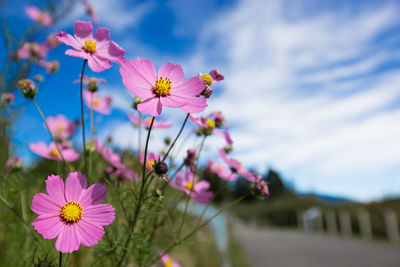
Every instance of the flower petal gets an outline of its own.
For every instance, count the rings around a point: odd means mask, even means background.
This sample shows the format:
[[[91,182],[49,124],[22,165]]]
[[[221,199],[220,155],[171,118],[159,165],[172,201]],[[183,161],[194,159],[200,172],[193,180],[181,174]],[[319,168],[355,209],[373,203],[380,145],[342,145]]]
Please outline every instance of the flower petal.
[[[80,155],[79,153],[72,149],[64,149],[66,150],[62,150],[61,152],[65,160],[69,162],[74,161],[78,159]]]
[[[102,185],[98,183],[92,185],[82,194],[80,199],[79,202],[80,203],[82,207],[94,205],[101,203],[104,199],[107,193],[107,188],[103,185]]]
[[[115,216],[115,211],[111,204],[99,204],[95,205],[84,208],[83,217],[81,218],[88,222],[104,226],[111,224],[114,220]]]
[[[161,66],[161,67],[158,72],[158,78],[162,77],[161,76],[170,78],[172,82],[172,86],[174,86],[174,84],[179,84],[184,78],[184,73],[182,68],[179,64],[173,63],[169,63],[169,62]]]
[[[204,81],[200,78],[196,76],[187,80],[175,85],[173,83],[173,86],[171,92],[172,94],[177,95],[189,97],[192,96],[198,96],[203,91],[204,87]]]
[[[84,59],[88,59],[89,58],[89,54],[83,51],[80,51],[72,49],[69,49],[65,51],[65,54],[71,56],[80,58]]]
[[[82,45],[71,35],[67,33],[63,32],[60,32],[56,34],[56,38],[61,42],[67,45],[71,46],[76,49],[79,50],[83,49],[82,48]]]
[[[170,107],[180,107],[184,106],[188,103],[188,99],[171,95],[170,96],[160,97],[161,104]]]
[[[93,35],[93,28],[91,22],[87,22],[78,20],[73,26],[74,32],[75,37],[83,44],[84,41],[88,39],[91,39]]]
[[[88,64],[92,71],[97,72],[103,71],[109,68],[111,68],[112,64],[112,62],[108,59],[96,54],[93,55],[88,57]]]
[[[59,215],[50,215],[52,216],[45,215],[41,215],[35,219],[32,223],[32,224],[37,232],[42,235],[44,239],[53,239],[58,236],[63,228],[64,224],[61,219]]]
[[[122,49],[119,45],[112,41],[111,41],[108,48],[109,55],[113,57],[123,57],[125,55],[126,51],[127,50]]]
[[[200,97],[193,97],[189,100],[188,104],[179,108],[188,113],[198,113],[204,111],[204,109],[208,106],[206,103],[207,99]]]
[[[104,231],[103,227],[84,221],[86,220],[81,219],[78,223],[75,224],[76,230],[77,235],[81,243],[85,246],[92,246],[96,244],[102,237],[105,231]]]
[[[142,58],[139,58],[136,60],[125,61],[121,63],[120,71],[122,78],[124,84],[127,89],[139,97],[146,99],[155,95],[152,92],[153,88],[155,84],[156,77],[156,72],[154,67],[150,60],[146,60]]]
[[[142,113],[150,114],[152,116],[156,117],[160,116],[162,109],[162,105],[159,97],[154,97],[146,99],[137,106],[138,110]]]
[[[110,40],[110,34],[109,29],[104,27],[100,27],[99,29],[98,27],[94,36],[94,38],[96,42],[97,49],[103,46],[109,42]]]
[[[64,191],[64,183],[62,179],[57,175],[50,175],[46,181],[46,190],[49,196],[54,199],[57,203],[57,204],[61,206],[65,204],[66,203]]]
[[[65,197],[68,202],[71,201],[78,201],[80,198],[81,194],[85,191],[87,186],[87,182],[86,178],[82,173],[78,172],[74,172],[69,174],[65,182]]]
[[[80,241],[78,237],[77,236],[77,229],[75,229],[75,224],[64,224],[55,244],[56,249],[61,252],[64,253],[71,253],[74,251],[78,250],[80,245]]]
[[[33,211],[39,215],[59,215],[61,207],[56,201],[56,200],[43,193],[37,193],[33,198],[31,208],[32,212]]]

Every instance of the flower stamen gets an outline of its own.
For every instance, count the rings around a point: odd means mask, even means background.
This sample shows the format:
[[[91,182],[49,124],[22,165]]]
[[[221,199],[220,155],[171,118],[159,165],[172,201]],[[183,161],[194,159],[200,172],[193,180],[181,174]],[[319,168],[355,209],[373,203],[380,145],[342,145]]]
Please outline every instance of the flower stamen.
[[[94,41],[90,40],[86,40],[83,47],[83,50],[88,53],[93,54],[96,50],[96,43]]]
[[[166,96],[170,93],[172,86],[172,81],[167,77],[163,78],[161,75],[159,79],[156,79],[156,81],[155,85],[153,89],[154,93],[158,96]]]
[[[61,210],[60,213],[60,217],[66,222],[70,223],[77,222],[81,219],[83,212],[82,213],[82,208],[79,203],[71,201],[69,201],[69,202],[63,205]]]

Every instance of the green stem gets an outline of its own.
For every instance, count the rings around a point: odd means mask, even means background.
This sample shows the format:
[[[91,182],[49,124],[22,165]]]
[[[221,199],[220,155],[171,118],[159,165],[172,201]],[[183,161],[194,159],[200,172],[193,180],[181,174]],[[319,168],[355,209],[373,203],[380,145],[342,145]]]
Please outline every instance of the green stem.
[[[168,156],[170,152],[174,146],[177,140],[181,134],[190,115],[190,113],[187,113],[187,115],[183,123],[179,132],[178,133],[178,134],[173,142],[167,152],[164,156],[161,161],[163,162]]]
[[[88,175],[87,156],[86,151],[85,129],[84,122],[84,115],[83,96],[83,84],[84,70],[87,62],[86,58],[83,63],[80,79],[80,97],[81,117],[82,134],[83,148],[83,155],[84,165],[85,175]],[[89,176],[88,179],[89,181]]]
[[[56,147],[58,153],[59,153],[62,160],[64,164],[64,166],[67,172],[68,172],[69,166],[64,157],[60,149],[59,150],[59,146],[50,129],[48,125],[45,117],[42,111],[36,101],[34,97],[32,100],[41,117],[52,139],[52,140]]]
[[[234,201],[225,207],[221,209],[215,214],[203,223],[194,229],[189,233],[179,240],[174,242],[160,255],[148,265],[151,266],[159,260],[165,255],[167,254],[174,248],[178,245],[185,241],[192,236],[199,230],[205,226],[216,217],[227,210],[228,209],[237,204],[245,198],[249,196],[249,194],[246,194],[239,198]]]
[[[63,266],[62,265],[62,252],[60,252],[59,255],[59,267]]]
[[[153,116],[148,132],[145,147],[144,158],[143,162],[142,177],[141,185],[138,202],[135,209],[133,221],[129,228],[130,228],[127,240],[125,244],[124,249],[125,249],[122,256],[117,265],[117,266],[121,266],[126,256],[127,252],[127,247],[131,239],[132,234],[131,233],[134,229],[138,220],[139,215],[143,202],[143,195],[146,182],[146,171],[147,154],[150,137],[151,132],[155,118]]]

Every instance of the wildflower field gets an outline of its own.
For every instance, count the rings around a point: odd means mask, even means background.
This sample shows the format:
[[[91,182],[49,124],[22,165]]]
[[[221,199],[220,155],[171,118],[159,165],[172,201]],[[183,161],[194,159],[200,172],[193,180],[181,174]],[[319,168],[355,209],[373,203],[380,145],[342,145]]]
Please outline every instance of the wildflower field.
[[[31,25],[22,36],[14,36],[3,23],[3,34],[7,44],[3,71],[1,75],[0,166],[0,248],[0,266],[218,266],[217,262],[208,256],[211,247],[207,225],[216,217],[250,195],[254,195],[262,199],[269,195],[267,184],[261,176],[249,170],[237,159],[229,155],[235,145],[229,133],[229,118],[225,118],[222,110],[210,110],[206,107],[212,101],[216,83],[224,83],[225,76],[217,69],[200,70],[196,73],[185,73],[179,62],[166,62],[156,69],[151,60],[143,57],[129,58],[125,54],[131,54],[111,38],[114,30],[101,23],[93,8],[86,0],[78,1],[49,1],[49,5],[20,7],[31,20]],[[128,91],[131,97],[131,111],[122,118],[131,122],[131,127],[138,132],[134,148],[115,149],[112,139],[97,135],[103,125],[94,119],[112,114],[113,93],[105,96],[101,87],[107,82],[101,73],[112,68],[117,69],[120,87]],[[56,78],[72,71],[62,67],[68,57],[81,64],[70,79],[69,91],[79,93],[79,120],[61,113],[48,115],[47,106],[55,103],[37,101],[46,86],[46,81],[53,76]],[[44,127],[48,134],[46,139],[39,138],[25,147],[36,157],[27,163],[16,154],[14,141],[15,131],[14,122],[30,106],[35,107],[35,112],[42,120],[40,124],[24,130],[34,137],[36,129]],[[239,180],[245,180],[251,185],[247,192],[220,205],[212,216],[204,216],[223,189]],[[72,26],[61,23],[74,4],[86,11],[85,18],[76,18]],[[202,151],[210,136],[216,135],[219,144],[213,147],[215,157],[209,158]],[[181,133],[189,127],[196,140],[189,149],[181,151],[186,139]],[[162,134],[167,129],[174,131],[174,136],[163,136],[164,147],[154,146],[153,133]],[[50,58],[51,50],[65,50],[65,56],[58,58]],[[203,211],[195,216],[190,212],[192,205],[200,206]],[[179,110],[179,122],[171,118],[170,111]],[[210,177],[217,177],[217,187],[211,187]],[[76,98],[63,98],[64,103],[76,103]],[[52,93],[57,94],[56,88],[47,88]],[[66,27],[73,31],[62,31]]]

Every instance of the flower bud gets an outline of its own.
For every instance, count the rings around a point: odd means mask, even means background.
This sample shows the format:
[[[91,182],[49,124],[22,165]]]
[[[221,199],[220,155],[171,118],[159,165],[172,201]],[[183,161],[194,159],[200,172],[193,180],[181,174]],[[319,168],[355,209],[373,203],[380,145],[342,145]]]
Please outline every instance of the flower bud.
[[[42,75],[38,74],[37,73],[34,77],[34,80],[37,82],[42,82],[44,79]]]
[[[213,90],[210,86],[206,86],[202,93],[202,96],[203,94],[205,98],[210,98],[213,92]]]
[[[226,154],[229,154],[233,149],[234,148],[230,145],[228,145],[223,148]]]
[[[38,90],[35,84],[32,80],[28,79],[22,79],[17,82],[17,88],[19,88],[22,92],[23,96],[30,99],[33,99],[36,94],[37,94]]]
[[[15,95],[11,93],[5,93],[1,95],[1,103],[10,104],[14,104],[15,102]]]
[[[56,73],[58,71],[59,67],[59,61],[55,60],[54,61],[48,62],[46,65],[46,69],[47,73]]]
[[[21,159],[17,156],[16,156],[8,159],[3,169],[4,173],[11,172],[16,172],[21,170],[22,168],[22,164]]]
[[[139,104],[144,101],[143,100],[143,99],[139,97],[136,96],[134,99],[134,101],[132,107],[137,110],[137,108],[138,104]]]
[[[170,145],[171,141],[171,138],[170,137],[166,137],[164,140],[164,142],[167,146]]]
[[[154,167],[154,170],[156,174],[161,176],[167,173],[168,171],[168,167],[166,163],[164,162],[158,162],[160,163],[156,163]]]
[[[93,93],[98,91],[98,84],[96,78],[93,78],[93,77],[89,79],[88,84],[88,89],[91,93],[92,91]]]

